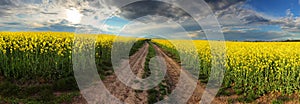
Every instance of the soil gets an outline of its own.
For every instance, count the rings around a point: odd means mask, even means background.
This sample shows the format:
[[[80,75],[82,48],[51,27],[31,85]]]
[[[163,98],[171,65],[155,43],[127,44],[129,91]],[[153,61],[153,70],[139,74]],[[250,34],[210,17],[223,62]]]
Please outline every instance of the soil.
[[[179,79],[181,73],[183,78],[185,76],[187,76],[183,79],[191,80],[190,81],[192,85],[192,82],[197,82],[197,84],[194,91],[192,95],[187,102],[189,104],[198,104],[200,101],[203,94],[205,90],[205,85],[200,83],[200,82],[194,79],[186,72],[182,69],[178,63],[171,58],[157,46],[153,44],[154,47],[158,56],[160,56],[164,58],[166,62],[167,66],[167,76],[168,76],[167,80],[172,87],[171,86],[171,90],[174,90]],[[223,101],[219,99],[215,99],[210,103],[215,104],[224,104],[224,101]],[[182,88],[180,92],[184,93],[186,89],[187,88]],[[189,85],[191,84],[186,84]]]
[[[257,101],[254,102],[261,104],[267,104],[271,103],[275,100],[278,99],[276,100],[280,100],[284,102],[284,104],[300,104],[300,95],[299,93],[295,93],[290,95],[286,95],[282,96],[282,94],[278,92],[274,93],[272,93],[266,94],[255,100]],[[296,100],[297,99],[299,100]]]
[[[120,81],[115,74],[113,74],[111,75],[106,77],[103,81],[103,83],[106,87],[106,88],[109,92],[111,94],[121,101],[122,102],[125,102],[129,104],[146,104],[148,100],[147,101],[148,96],[147,95],[147,91],[137,91],[127,86]],[[129,63],[133,73],[137,75],[138,77],[142,78],[142,76],[144,72],[144,65],[148,51],[149,44],[145,43],[136,53],[131,56],[130,57]],[[120,103],[120,102],[115,102],[115,100],[113,100],[107,101],[107,99],[102,97],[108,97],[106,96],[101,96],[99,93],[99,96],[98,96],[100,100],[98,100],[95,103],[111,104]],[[87,101],[85,101],[83,95],[79,96],[80,97],[75,98],[73,104],[87,104]],[[95,87],[91,87],[81,92],[82,93],[93,91],[97,91],[97,83]],[[93,104],[94,104],[94,102],[92,102]],[[105,103],[104,101],[105,99]]]

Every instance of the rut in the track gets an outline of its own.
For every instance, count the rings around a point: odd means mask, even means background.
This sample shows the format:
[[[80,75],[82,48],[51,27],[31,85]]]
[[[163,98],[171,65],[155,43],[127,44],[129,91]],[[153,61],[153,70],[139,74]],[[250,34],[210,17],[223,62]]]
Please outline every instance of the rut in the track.
[[[200,101],[203,94],[205,90],[205,88],[203,84],[200,84],[200,82],[194,79],[190,76],[189,76],[187,72],[183,71],[185,70],[181,68],[180,65],[171,58],[164,53],[159,47],[154,44],[152,44],[156,51],[157,55],[162,57],[164,58],[167,65],[167,77],[166,79],[168,83],[171,87],[171,90],[174,90],[179,81],[179,77],[181,76],[186,78],[183,78],[188,80],[184,82],[191,82],[191,84],[196,84],[193,82],[198,82],[196,87],[194,91],[192,96],[191,96],[187,102],[189,104],[199,104],[199,100]],[[211,102],[213,104],[223,104],[228,102],[221,101],[218,97]],[[187,88],[182,88],[184,89],[179,89],[179,93],[180,92],[184,93],[186,89]],[[183,87],[187,87],[189,86],[185,86]],[[187,84],[185,85],[190,85],[188,84]],[[178,98],[177,100],[179,100]],[[181,74],[183,75],[180,75]]]
[[[125,102],[129,104],[146,104],[147,102],[147,91],[136,91],[133,89],[127,86],[120,81],[115,74],[111,74],[113,75],[106,76],[104,80],[102,81],[105,86],[104,88],[99,86],[102,85],[100,82],[95,84],[95,85],[88,88],[82,91],[81,92],[81,93],[85,93],[86,95],[85,99],[90,103],[94,104],[98,103],[103,104],[120,104],[121,102]],[[129,63],[133,73],[137,75],[137,76],[141,78],[144,72],[144,65],[146,57],[148,53],[148,49],[149,45],[148,43],[145,43],[142,48],[139,49],[136,53],[131,56],[130,55]],[[82,96],[80,96],[81,100],[77,100],[75,103],[77,104],[82,103],[88,103],[84,101]],[[97,94],[97,92],[102,92],[99,90],[104,90],[104,89],[108,90],[107,94]],[[114,99],[110,99],[108,98],[109,94],[110,94],[116,98]],[[127,66],[125,65],[120,65],[125,67]],[[120,99],[117,102],[116,99]]]

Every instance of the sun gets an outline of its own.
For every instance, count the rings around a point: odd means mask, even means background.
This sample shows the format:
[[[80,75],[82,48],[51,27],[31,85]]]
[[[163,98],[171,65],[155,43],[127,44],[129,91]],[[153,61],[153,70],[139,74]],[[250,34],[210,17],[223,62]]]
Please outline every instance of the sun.
[[[66,20],[67,20],[72,23],[75,24],[81,23],[80,22],[83,15],[79,12],[80,11],[74,8],[70,8],[72,9],[67,9],[65,10],[66,16]]]

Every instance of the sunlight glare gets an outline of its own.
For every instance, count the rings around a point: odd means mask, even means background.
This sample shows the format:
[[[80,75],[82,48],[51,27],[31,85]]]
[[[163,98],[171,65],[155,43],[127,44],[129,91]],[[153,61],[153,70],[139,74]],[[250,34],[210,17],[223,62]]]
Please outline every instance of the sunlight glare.
[[[65,13],[66,11],[66,20],[67,20],[72,23],[75,24],[81,23],[80,22],[83,15],[80,13],[80,11],[74,8],[70,8],[72,9],[66,9]]]

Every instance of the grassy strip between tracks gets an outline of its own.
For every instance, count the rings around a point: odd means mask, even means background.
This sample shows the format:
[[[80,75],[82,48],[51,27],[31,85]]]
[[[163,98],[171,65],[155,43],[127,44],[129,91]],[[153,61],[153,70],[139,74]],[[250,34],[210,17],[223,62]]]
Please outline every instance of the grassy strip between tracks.
[[[166,80],[162,80],[162,82],[160,83],[155,87],[147,91],[148,93],[148,102],[149,104],[153,104],[159,101],[164,99],[165,96],[171,93],[171,91],[168,87],[166,83]],[[150,63],[150,59],[156,56],[156,53],[154,48],[150,42],[149,46],[150,44],[149,48],[149,52],[146,58],[145,67],[144,66],[145,73],[143,77],[144,78],[149,77],[151,73],[150,71],[151,69],[149,67]]]

